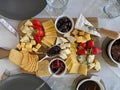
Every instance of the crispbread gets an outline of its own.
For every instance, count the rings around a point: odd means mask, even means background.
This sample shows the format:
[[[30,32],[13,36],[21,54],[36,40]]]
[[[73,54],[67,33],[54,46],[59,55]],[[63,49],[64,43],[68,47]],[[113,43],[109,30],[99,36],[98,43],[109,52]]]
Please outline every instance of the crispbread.
[[[49,76],[50,74],[48,70],[48,66],[49,62],[48,60],[43,60],[45,61],[39,62],[39,63],[38,67],[39,65],[38,70],[36,73],[37,76]]]
[[[18,51],[15,49],[11,49],[10,52],[9,56],[9,60],[15,63],[15,64],[20,65],[22,61],[23,57],[23,54],[19,51]]]
[[[36,64],[37,60],[38,62],[38,56],[37,55],[33,55],[29,53],[28,56],[28,60],[29,58],[28,63],[25,63],[20,66],[21,67],[25,70],[29,72],[34,72],[36,67],[37,62]]]
[[[28,59],[29,52],[27,51],[21,51],[22,55],[23,53],[23,58],[21,64],[24,64],[29,63],[29,57]]]

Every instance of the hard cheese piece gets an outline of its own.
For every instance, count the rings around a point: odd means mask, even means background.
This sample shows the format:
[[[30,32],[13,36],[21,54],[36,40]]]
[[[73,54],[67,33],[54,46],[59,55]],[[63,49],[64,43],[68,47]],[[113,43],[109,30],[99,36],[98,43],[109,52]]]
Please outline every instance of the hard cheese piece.
[[[11,49],[10,52],[9,56],[9,60],[18,65],[20,65],[22,61],[23,57],[23,54],[21,52],[14,49]]]
[[[54,45],[56,40],[56,37],[46,37],[48,36],[44,37],[44,41],[45,40],[48,42],[52,45]]]
[[[82,74],[83,75],[87,75],[87,64],[84,64],[84,63],[80,65],[78,73]]]
[[[74,63],[71,68],[69,72],[70,73],[78,73],[80,65],[79,63]]]
[[[54,27],[54,23],[52,19],[51,19],[47,21],[42,23],[44,29],[46,30],[50,28],[53,28]]]

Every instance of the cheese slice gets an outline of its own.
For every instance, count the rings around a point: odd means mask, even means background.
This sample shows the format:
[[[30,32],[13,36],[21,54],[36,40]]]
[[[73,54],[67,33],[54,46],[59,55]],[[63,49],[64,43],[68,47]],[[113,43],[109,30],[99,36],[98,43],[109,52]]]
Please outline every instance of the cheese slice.
[[[42,41],[43,44],[49,47],[53,46],[50,44],[52,43],[50,43],[44,39]]]
[[[45,36],[47,37],[42,38],[51,44],[52,45],[54,45],[56,40],[56,37],[49,37]]]
[[[54,27],[54,23],[52,19],[51,19],[47,21],[42,23],[44,30],[49,29]]]
[[[80,65],[79,63],[74,63],[71,68],[69,72],[70,73],[78,73]]]
[[[87,75],[87,64],[82,63],[82,65],[81,63],[79,69],[78,73],[82,74],[83,75]]]
[[[57,36],[57,33],[55,32],[49,32],[44,34],[46,35],[44,36]]]
[[[45,33],[50,32],[56,32],[56,31],[55,27],[50,27],[52,28],[44,29]]]

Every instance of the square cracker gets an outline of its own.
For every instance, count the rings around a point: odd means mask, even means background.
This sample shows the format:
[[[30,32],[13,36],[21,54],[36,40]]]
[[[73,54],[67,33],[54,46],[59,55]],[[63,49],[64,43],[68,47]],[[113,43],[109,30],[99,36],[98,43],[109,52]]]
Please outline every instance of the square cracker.
[[[37,76],[49,76],[50,74],[48,70],[49,61],[47,60],[43,60],[45,61],[39,62],[39,63],[38,67],[39,65],[38,70],[36,73]]]
[[[18,65],[20,65],[22,61],[23,57],[23,54],[19,51],[15,49],[11,49],[10,52],[9,56],[9,60]]]

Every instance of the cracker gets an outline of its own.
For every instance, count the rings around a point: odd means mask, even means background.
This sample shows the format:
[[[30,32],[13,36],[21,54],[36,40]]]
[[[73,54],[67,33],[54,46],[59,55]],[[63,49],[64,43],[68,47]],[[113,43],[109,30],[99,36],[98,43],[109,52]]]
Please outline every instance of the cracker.
[[[20,65],[22,61],[23,57],[23,54],[21,52],[16,50],[17,49],[11,49],[10,52],[9,56],[9,60],[18,65]]]
[[[37,76],[49,76],[50,74],[48,70],[49,61],[47,60],[43,60],[45,61],[39,62],[39,63],[38,67],[39,65],[38,70],[36,73]]]

